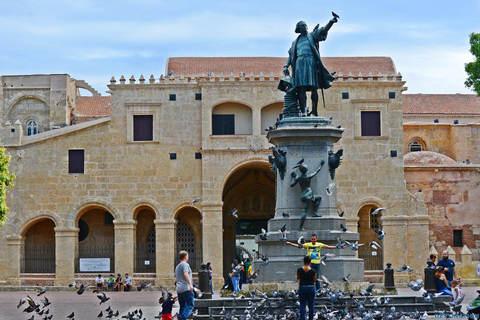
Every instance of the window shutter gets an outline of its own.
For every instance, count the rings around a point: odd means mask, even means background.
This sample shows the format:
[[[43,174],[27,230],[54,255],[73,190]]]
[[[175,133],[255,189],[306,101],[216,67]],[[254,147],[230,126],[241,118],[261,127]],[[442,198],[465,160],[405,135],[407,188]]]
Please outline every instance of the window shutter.
[[[84,172],[84,150],[69,150],[69,173],[74,174],[83,174]]]
[[[153,115],[135,115],[133,116],[134,120],[134,141],[153,141]]]
[[[362,111],[361,114],[361,135],[364,136],[381,136],[380,111]]]
[[[212,115],[212,135],[234,135],[235,133],[234,119],[234,115]]]

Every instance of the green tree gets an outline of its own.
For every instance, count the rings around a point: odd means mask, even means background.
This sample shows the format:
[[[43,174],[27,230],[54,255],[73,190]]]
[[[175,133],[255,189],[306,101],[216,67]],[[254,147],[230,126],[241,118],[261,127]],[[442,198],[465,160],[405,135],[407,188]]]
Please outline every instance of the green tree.
[[[466,87],[470,88],[474,91],[480,96],[480,33],[470,33],[470,44],[471,46],[470,51],[474,57],[474,61],[469,63],[465,63],[465,70],[469,76],[465,82]]]
[[[6,203],[6,193],[7,187],[13,186],[13,180],[15,179],[15,175],[9,172],[9,167],[11,156],[6,154],[5,153],[5,148],[0,146],[0,228],[6,220],[9,209]]]

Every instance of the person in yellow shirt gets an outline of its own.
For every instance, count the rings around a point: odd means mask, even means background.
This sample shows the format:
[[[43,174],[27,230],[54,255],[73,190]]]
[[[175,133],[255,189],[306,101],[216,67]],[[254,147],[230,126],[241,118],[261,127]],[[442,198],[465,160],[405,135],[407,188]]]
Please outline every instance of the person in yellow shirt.
[[[337,247],[335,246],[326,245],[322,243],[317,241],[318,239],[316,234],[311,234],[311,241],[304,244],[298,244],[289,242],[288,240],[285,244],[291,245],[298,248],[303,248],[307,249],[307,254],[311,259],[311,268],[317,272],[317,279],[315,285],[317,294],[320,290],[321,287],[319,279],[320,279],[321,271],[320,265],[321,251],[322,248],[331,249],[337,249]]]

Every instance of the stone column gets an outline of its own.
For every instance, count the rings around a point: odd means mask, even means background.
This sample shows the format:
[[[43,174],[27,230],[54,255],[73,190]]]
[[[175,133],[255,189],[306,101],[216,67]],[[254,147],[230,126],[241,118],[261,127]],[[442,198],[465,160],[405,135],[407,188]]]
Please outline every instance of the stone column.
[[[125,273],[133,274],[134,268],[134,261],[135,255],[134,251],[135,235],[137,221],[132,219],[126,219],[124,220],[114,220],[115,238],[115,273],[119,273],[123,275]]]
[[[10,268],[5,270],[5,277],[8,285],[19,286],[21,285],[20,275],[21,267],[20,261],[23,253],[22,249],[25,241],[25,237],[21,236],[12,236],[7,238],[7,244],[9,247],[10,257]]]
[[[408,249],[407,232],[407,216],[401,216],[385,215],[381,217],[381,223],[383,227],[383,230],[386,234],[384,239],[379,243],[383,246],[384,258],[384,262],[392,262],[392,268],[396,270],[406,264],[408,265],[407,254]],[[405,283],[409,281],[409,277],[408,272],[395,272],[395,279],[396,283]],[[423,273],[423,268],[419,271]]]
[[[159,285],[167,287],[174,287],[175,278],[174,277],[175,258],[177,253],[175,251],[175,220],[166,221],[154,219],[156,240],[156,276],[155,285]]]
[[[255,136],[259,136],[261,135],[264,128],[261,128],[261,109],[257,108],[254,108],[252,111],[252,135]]]
[[[67,228],[55,227],[55,246],[56,268],[56,274],[54,282],[55,286],[65,286],[74,281],[75,275],[75,263],[77,259],[76,252],[76,245],[78,241],[78,236],[79,228]]]
[[[223,273],[223,224],[222,220],[223,214],[223,202],[203,202],[201,207],[203,219],[202,218],[203,236],[203,262],[212,262],[212,269],[214,270],[212,279],[214,288],[217,291],[224,284]]]

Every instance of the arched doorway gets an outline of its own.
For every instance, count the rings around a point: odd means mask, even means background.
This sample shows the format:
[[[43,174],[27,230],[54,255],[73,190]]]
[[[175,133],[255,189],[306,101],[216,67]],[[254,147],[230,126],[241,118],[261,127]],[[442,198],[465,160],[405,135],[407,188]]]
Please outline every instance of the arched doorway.
[[[224,278],[230,272],[232,259],[243,259],[247,257],[252,257],[256,258],[256,254],[258,247],[255,242],[255,235],[260,233],[261,228],[267,228],[267,224],[268,220],[274,217],[275,207],[275,177],[268,164],[264,163],[253,163],[242,167],[235,171],[230,177],[226,183],[223,192],[223,254],[224,266],[223,264]],[[230,215],[233,209],[237,211],[238,219]]]
[[[136,243],[134,251],[135,253],[135,259],[134,272],[139,273],[156,273],[156,243],[154,219],[155,219],[155,214],[150,208],[143,208],[145,209],[140,209],[136,215],[137,224],[136,229]]]
[[[360,235],[359,243],[364,243],[364,246],[359,247],[358,253],[358,257],[364,260],[364,270],[383,270],[383,242],[377,239],[378,234],[374,230],[381,227],[380,221],[381,213],[373,216],[371,214],[379,206],[371,205],[365,205],[360,210],[358,214],[359,219],[358,224],[358,232]],[[380,244],[381,248],[374,250],[369,246],[370,241],[375,241]]]
[[[189,264],[193,272],[197,272],[201,269],[201,265],[203,257],[202,250],[202,225],[201,221],[202,217],[200,212],[196,208],[190,207],[185,207],[179,211],[176,217],[176,224],[175,235],[176,239],[175,244],[175,267],[179,262],[178,257],[178,253],[183,250],[188,252],[189,256]]]
[[[21,263],[21,273],[55,273],[55,223],[47,218],[34,223],[25,233],[25,238],[23,256]]]
[[[77,256],[75,267],[75,272],[88,272],[92,273],[107,272],[111,273],[115,272],[115,248],[113,216],[106,210],[98,208],[93,208],[83,212],[79,217],[77,223],[79,230],[76,254]]]

